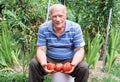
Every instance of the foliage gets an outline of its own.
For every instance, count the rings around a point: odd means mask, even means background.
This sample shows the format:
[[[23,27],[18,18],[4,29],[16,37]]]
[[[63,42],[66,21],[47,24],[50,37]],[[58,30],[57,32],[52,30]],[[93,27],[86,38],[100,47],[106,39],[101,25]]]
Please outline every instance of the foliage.
[[[2,26],[1,30],[0,43],[0,60],[1,58],[0,63],[0,67],[11,65],[12,66],[16,64],[19,65],[18,56],[19,58],[20,52],[20,46],[16,46],[19,45],[15,42],[14,41],[11,35],[11,32],[8,30],[7,25],[4,21],[0,23],[0,26]]]
[[[117,50],[119,49],[120,43],[119,45],[120,41],[119,43],[120,37],[119,38],[120,34],[120,30],[118,30],[114,28],[115,29],[111,28],[110,33],[110,35],[108,45],[107,54],[106,67],[108,71],[110,71],[114,63],[114,62],[118,56]]]
[[[103,33],[104,35],[105,33],[105,29],[107,25],[107,21],[109,13],[109,9],[113,7],[114,5],[114,1],[112,0],[105,0],[107,1],[101,0],[82,0],[84,1],[78,0],[67,0],[66,3],[66,4],[69,10],[70,8],[72,14],[73,14],[71,17],[71,13],[69,18],[69,14],[68,12],[68,17],[69,19],[74,21],[78,23],[82,26],[84,34],[86,37],[86,32],[88,32],[92,35],[89,37],[94,38],[94,36],[98,31]]]
[[[99,59],[99,55],[100,56],[98,52],[99,52],[99,50],[103,44],[103,38],[101,34],[99,34],[99,31],[94,38],[92,41],[90,38],[86,41],[88,41],[88,46],[87,44],[88,49],[87,47],[88,51],[86,54],[86,60],[89,66],[93,65],[95,69],[96,67],[96,65]]]
[[[15,72],[0,72],[0,82],[28,82],[28,75],[25,74],[27,73],[21,72],[17,72],[13,71]]]
[[[108,77],[104,77],[102,80],[102,82],[119,82],[119,81],[113,78],[112,77],[112,76]]]
[[[0,72],[0,82],[28,82],[28,76],[27,72],[23,72],[9,71],[4,72],[6,71],[2,72]],[[51,76],[50,75],[46,75],[45,78],[44,82],[51,82],[51,78],[50,80]]]
[[[45,79],[44,82],[52,82],[51,79],[51,74],[49,74],[45,76],[44,79]]]
[[[113,66],[113,67],[110,72],[111,74],[117,77],[119,77],[120,75],[119,70],[120,72],[120,64],[119,63],[115,63]]]
[[[119,23],[120,19],[120,6],[119,8],[120,4],[120,0],[115,0],[114,3],[113,11],[113,15],[111,25],[112,28],[120,31],[120,21]],[[119,46],[118,51],[120,54],[120,39],[116,39],[119,41]]]
[[[9,30],[10,30],[14,33],[12,34],[16,42],[17,42],[21,43],[21,39],[24,39],[25,41],[25,52],[28,52],[24,54],[29,54],[30,56],[30,60],[33,56],[34,58],[36,48],[35,48],[31,46],[35,46],[36,42],[37,30],[40,24],[44,22],[46,18],[47,9],[48,1],[49,0],[35,0],[37,1],[31,0],[10,0],[12,1],[6,0],[2,0],[0,4],[2,4],[6,7],[2,10],[3,18],[7,19],[6,20],[8,25]],[[59,1],[55,0],[57,1],[51,1],[51,5],[52,4],[56,2],[56,3]]]

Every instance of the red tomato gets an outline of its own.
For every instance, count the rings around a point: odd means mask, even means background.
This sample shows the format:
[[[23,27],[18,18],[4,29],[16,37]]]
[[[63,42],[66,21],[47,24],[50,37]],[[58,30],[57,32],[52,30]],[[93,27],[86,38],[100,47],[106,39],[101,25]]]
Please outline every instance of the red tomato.
[[[61,71],[63,66],[63,64],[61,63],[56,63],[55,66],[55,71]]]
[[[55,64],[51,63],[47,63],[47,69],[50,70],[54,70]]]
[[[63,71],[70,71],[72,68],[72,64],[69,62],[65,62],[67,63],[63,64],[63,68],[62,66]]]

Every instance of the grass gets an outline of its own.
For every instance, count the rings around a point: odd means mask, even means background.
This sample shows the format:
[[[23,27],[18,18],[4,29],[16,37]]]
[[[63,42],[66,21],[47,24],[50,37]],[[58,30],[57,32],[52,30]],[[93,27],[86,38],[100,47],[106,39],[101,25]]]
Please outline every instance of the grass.
[[[119,81],[114,78],[111,76],[109,77],[104,77],[101,82],[120,82],[120,79]]]
[[[27,77],[26,73],[22,72],[14,72],[16,71],[12,72],[6,72],[8,71],[4,72],[0,72],[0,82],[28,82],[28,75]]]
[[[120,80],[120,64],[114,64],[112,70],[110,72],[111,74],[117,77],[119,77]]]

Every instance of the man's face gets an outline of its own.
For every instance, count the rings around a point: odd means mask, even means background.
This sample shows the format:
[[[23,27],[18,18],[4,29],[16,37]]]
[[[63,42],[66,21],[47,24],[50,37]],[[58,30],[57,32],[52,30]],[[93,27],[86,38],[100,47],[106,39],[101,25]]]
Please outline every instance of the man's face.
[[[50,16],[50,17],[53,23],[54,27],[60,29],[58,28],[63,28],[65,26],[65,22],[67,15],[66,17],[66,13],[64,9],[56,8],[55,8],[51,11]]]

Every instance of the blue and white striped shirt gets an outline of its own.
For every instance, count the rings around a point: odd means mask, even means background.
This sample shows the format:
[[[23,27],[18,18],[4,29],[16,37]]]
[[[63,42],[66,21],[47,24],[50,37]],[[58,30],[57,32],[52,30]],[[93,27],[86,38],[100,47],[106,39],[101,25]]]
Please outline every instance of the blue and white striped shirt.
[[[55,59],[65,59],[73,57],[73,56],[75,53],[75,48],[82,47],[86,44],[85,43],[83,39],[82,32],[80,25],[71,21],[67,20],[66,21],[66,26],[64,31],[60,37],[57,36],[53,29],[53,26],[52,21],[47,22],[42,24],[39,29],[38,31],[38,35],[37,46],[46,46],[47,50],[46,51],[47,56],[48,56]]]

